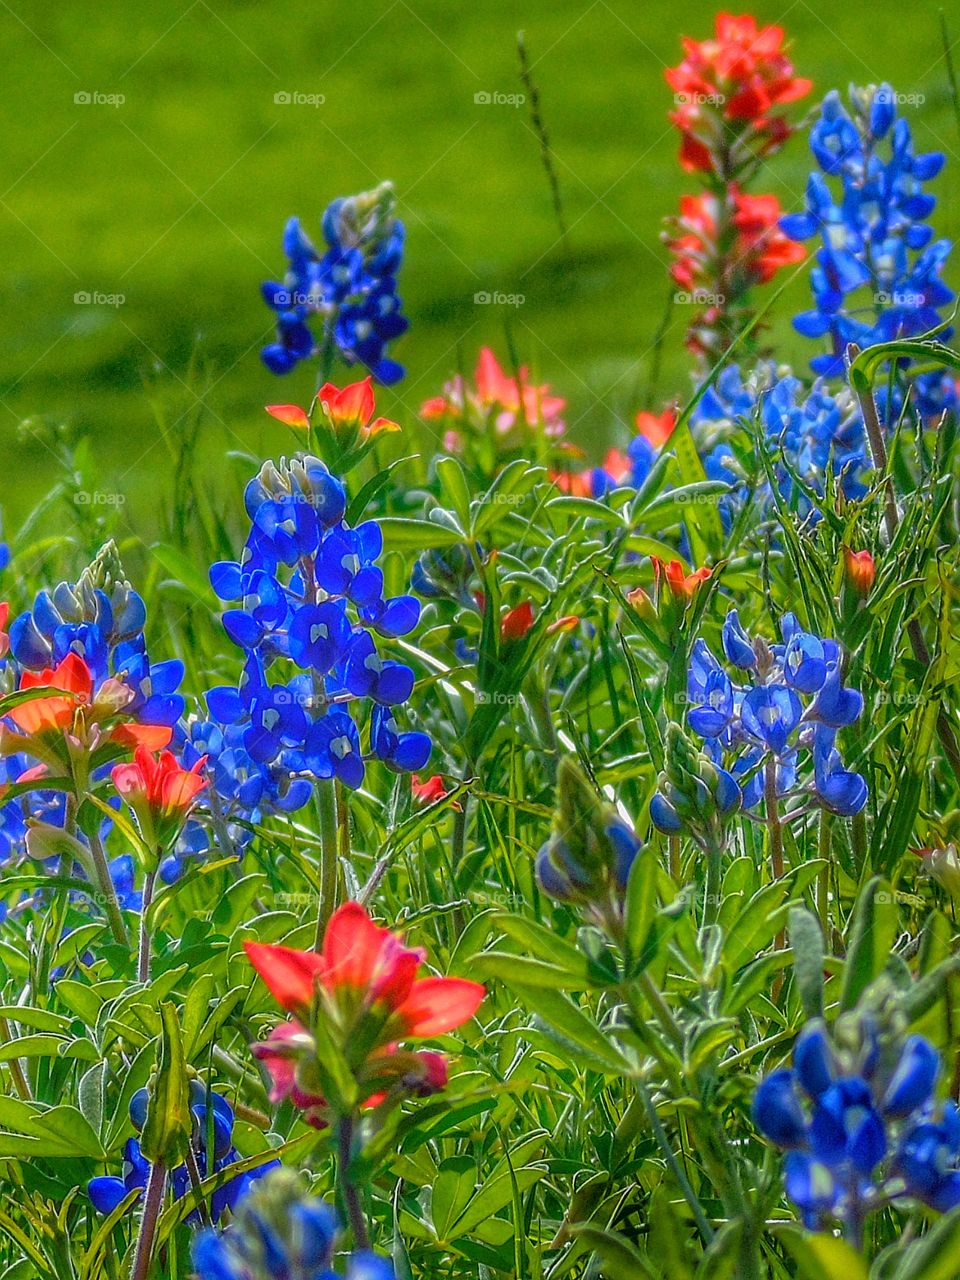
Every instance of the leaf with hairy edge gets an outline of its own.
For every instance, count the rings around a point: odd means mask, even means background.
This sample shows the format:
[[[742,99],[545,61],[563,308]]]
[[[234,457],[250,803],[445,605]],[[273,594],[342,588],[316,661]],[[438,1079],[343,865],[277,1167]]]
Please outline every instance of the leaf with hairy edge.
[[[790,909],[788,916],[788,935],[793,954],[795,981],[805,1015],[810,1019],[823,1017],[824,963],[824,941],[819,921],[810,911],[803,907],[798,906]]]

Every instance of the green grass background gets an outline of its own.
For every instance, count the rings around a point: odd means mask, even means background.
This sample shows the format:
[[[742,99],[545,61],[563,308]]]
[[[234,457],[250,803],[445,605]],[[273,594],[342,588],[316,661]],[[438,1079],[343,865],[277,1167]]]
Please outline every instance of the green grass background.
[[[7,459],[0,495],[11,527],[50,482],[53,464],[43,428],[64,421],[89,434],[105,488],[128,494],[126,520],[145,526],[170,465],[150,403],[163,398],[172,443],[190,411],[203,415],[201,461],[216,486],[226,448],[273,448],[264,402],[309,400],[311,369],[277,381],[261,366],[257,352],[271,326],[257,284],[281,269],[280,236],[285,217],[297,211],[311,230],[329,199],[392,178],[408,228],[408,256],[400,279],[412,330],[395,349],[410,375],[380,406],[406,423],[460,362],[470,366],[482,342],[505,353],[507,324],[518,352],[569,399],[573,438],[596,452],[650,395],[651,347],[668,299],[660,222],[693,182],[679,171],[663,68],[678,60],[680,33],[707,35],[715,6],[654,0],[358,0],[353,4],[160,0],[122,5],[2,0],[2,75],[0,432]],[[957,233],[960,150],[935,3],[763,3],[753,12],[787,26],[798,71],[814,78],[818,96],[831,87],[889,79],[901,92],[924,95],[923,105],[908,109],[919,148],[948,152],[935,221],[940,234]],[[477,92],[518,94],[516,31],[524,28],[554,153],[569,233],[562,246],[526,107],[476,104]],[[765,185],[788,207],[798,207],[809,162],[805,141],[798,137],[767,169]],[[685,391],[690,367],[681,342],[687,307],[672,311],[657,396]],[[809,353],[788,327],[806,289],[800,283],[780,304],[771,336],[782,356],[803,364]],[[499,291],[525,297],[517,308],[475,305],[474,293]],[[121,307],[76,305],[75,293],[123,294]],[[277,92],[325,95],[322,107],[276,104]],[[120,106],[75,103],[82,92],[125,96]],[[193,358],[203,376],[187,376]]]

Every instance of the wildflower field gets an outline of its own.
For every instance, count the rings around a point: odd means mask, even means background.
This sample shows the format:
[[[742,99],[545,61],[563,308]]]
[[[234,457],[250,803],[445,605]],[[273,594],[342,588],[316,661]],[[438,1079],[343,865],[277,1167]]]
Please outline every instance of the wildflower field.
[[[789,25],[698,7],[671,38],[672,61],[643,84],[674,158],[646,193],[680,192],[653,216],[663,266],[630,359],[610,353],[623,414],[608,414],[575,367],[592,347],[589,288],[558,358],[522,291],[473,274],[470,324],[431,302],[432,262],[409,222],[427,223],[368,146],[362,191],[311,157],[293,211],[264,174],[244,233],[270,267],[237,283],[251,299],[214,334],[158,353],[124,319],[124,290],[78,289],[73,300],[108,345],[119,325],[146,347],[151,369],[107,351],[72,417],[28,361],[0,398],[14,419],[33,394],[0,490],[8,507],[0,563],[0,1280],[956,1280],[960,1275],[960,548],[960,355],[955,349],[955,269],[938,199],[960,157],[960,115],[949,14],[932,24],[939,146],[931,147],[925,93],[863,78],[853,53],[837,86],[793,44]],[[587,274],[536,49],[521,35],[511,82],[473,90],[476,108],[517,112],[532,150],[528,197],[548,213],[555,284]],[[206,433],[215,388],[249,386],[254,432]],[[79,109],[119,111],[126,94],[70,86]],[[274,92],[278,109],[321,109],[325,96],[291,88]],[[62,64],[54,28],[10,15]],[[156,435],[143,444],[139,403],[156,413]],[[72,328],[47,342],[74,359]],[[44,306],[24,302],[26,342]],[[419,324],[434,333],[429,359],[415,341]],[[105,391],[105,427],[96,430],[98,377]]]

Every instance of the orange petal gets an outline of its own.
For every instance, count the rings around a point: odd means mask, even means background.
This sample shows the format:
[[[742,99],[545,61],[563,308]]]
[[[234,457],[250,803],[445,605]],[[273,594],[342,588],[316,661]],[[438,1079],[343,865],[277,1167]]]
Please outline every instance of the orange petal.
[[[126,723],[115,727],[111,735],[111,741],[132,749],[142,745],[152,752],[161,750],[168,745],[172,738],[173,730],[170,726]]]
[[[367,427],[363,428],[363,434],[368,437],[384,432],[397,432],[402,429],[397,423],[382,417],[378,417],[371,423]]]
[[[282,405],[269,405],[265,407],[268,414],[279,421],[292,427],[308,429],[310,425],[309,417],[304,410],[298,406],[289,404]]]

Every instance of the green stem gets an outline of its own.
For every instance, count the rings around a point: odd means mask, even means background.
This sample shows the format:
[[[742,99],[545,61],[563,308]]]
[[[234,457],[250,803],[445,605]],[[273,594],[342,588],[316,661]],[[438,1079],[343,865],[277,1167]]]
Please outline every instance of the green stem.
[[[352,1179],[351,1172],[353,1136],[353,1120],[349,1117],[343,1117],[338,1123],[338,1176],[340,1189],[356,1248],[360,1250],[369,1248],[369,1237],[359,1191]]]
[[[337,903],[339,873],[338,850],[339,833],[335,782],[332,778],[317,780],[317,794],[319,818],[319,831],[321,848],[320,859],[320,884],[316,942],[317,949],[321,946],[327,925]]]
[[[131,1275],[131,1280],[146,1280],[149,1274],[157,1225],[162,1207],[166,1183],[166,1167],[159,1159],[151,1168],[147,1184],[144,1204]]]
[[[818,831],[818,855],[824,862],[818,874],[817,905],[821,927],[825,940],[829,940],[830,935],[829,906],[829,895],[831,864],[831,845],[829,815],[827,809],[821,809]]]
[[[675,882],[679,884],[681,871],[680,860],[680,840],[678,836],[673,835],[668,837],[668,867],[670,876]]]
[[[148,921],[148,912],[153,899],[157,874],[155,870],[147,873],[144,883],[140,921],[138,949],[138,982],[146,984],[150,980],[151,937]]]
[[[706,869],[702,923],[703,929],[716,923],[719,912],[721,893],[721,849],[718,843],[714,842],[705,849],[706,857]]]
[[[115,887],[100,837],[98,832],[94,831],[89,837],[89,845],[105,911],[115,941],[125,947],[130,948],[130,940],[120,910]]]
[[[32,1101],[32,1093],[20,1058],[15,1057],[8,1060],[7,1064],[14,1086],[21,1100],[26,1101]],[[0,1017],[0,1034],[5,1042],[9,1044],[14,1040],[8,1020],[4,1017]]]
[[[714,1232],[693,1189],[673,1151],[644,1082],[638,1079],[635,1084],[656,1140],[665,1160],[690,1208],[704,1243],[709,1244],[714,1236]]]

